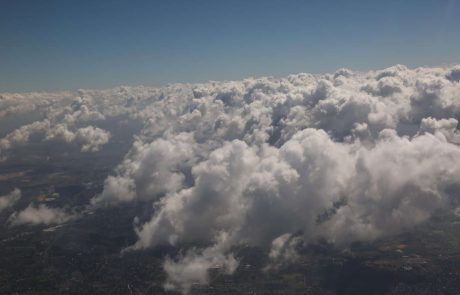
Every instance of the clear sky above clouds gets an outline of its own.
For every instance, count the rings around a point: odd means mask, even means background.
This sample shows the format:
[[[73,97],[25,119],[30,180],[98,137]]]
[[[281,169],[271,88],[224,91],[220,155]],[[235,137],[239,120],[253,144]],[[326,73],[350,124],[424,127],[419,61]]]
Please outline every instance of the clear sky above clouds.
[[[384,67],[399,63],[411,66],[460,63],[460,1],[454,0],[320,1],[268,0],[240,1],[192,0],[138,1],[100,0],[96,1],[0,0],[0,92],[112,87],[118,85],[160,85],[173,82],[196,82],[210,80],[239,79],[250,76],[273,75],[277,76],[300,72],[325,72],[344,67],[361,70]]]

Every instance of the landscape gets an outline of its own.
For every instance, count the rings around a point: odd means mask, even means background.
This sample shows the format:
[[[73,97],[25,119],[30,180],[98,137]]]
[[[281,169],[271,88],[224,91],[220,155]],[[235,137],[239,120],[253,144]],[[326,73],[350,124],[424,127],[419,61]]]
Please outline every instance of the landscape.
[[[0,80],[0,294],[386,294],[458,294],[460,289],[460,63],[460,31],[454,14],[460,11],[456,1],[423,2],[424,7],[392,1],[385,5],[360,1],[355,3],[283,1],[215,4],[208,1],[163,3],[142,1],[135,7],[119,0],[94,4],[20,1],[6,4],[0,16]]]
[[[198,84],[177,84],[162,88],[116,88],[107,90],[52,93],[2,94],[1,103],[3,134],[1,141],[2,232],[0,246],[2,250],[2,293],[32,294],[65,291],[80,293],[130,292],[136,294],[181,291],[203,293],[326,293],[354,294],[358,291],[370,294],[434,294],[454,294],[459,286],[460,206],[458,195],[460,180],[460,136],[456,117],[460,112],[460,67],[410,69],[399,65],[384,70],[356,73],[344,69],[325,75],[300,74],[278,79],[268,78]]]

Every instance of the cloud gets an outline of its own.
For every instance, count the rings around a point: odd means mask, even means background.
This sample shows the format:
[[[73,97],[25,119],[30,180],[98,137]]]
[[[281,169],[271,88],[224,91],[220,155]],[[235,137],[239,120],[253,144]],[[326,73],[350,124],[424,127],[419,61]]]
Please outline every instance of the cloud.
[[[3,196],[0,196],[0,212],[14,205],[21,197],[21,192],[19,189],[15,188],[14,190],[7,194]]]
[[[459,183],[458,166],[451,164],[460,162],[460,150],[458,146],[447,143],[444,139],[428,134],[417,136],[412,139],[400,137],[392,130],[384,130],[380,134],[377,144],[371,149],[359,149],[354,165],[353,175],[346,189],[346,205],[339,207],[331,219],[320,226],[320,230],[331,240],[337,243],[346,243],[352,240],[372,240],[379,237],[398,233],[408,230],[417,224],[428,219],[432,212],[447,205],[450,197],[450,187]]]
[[[43,204],[37,206],[30,204],[27,208],[19,212],[16,212],[11,215],[8,221],[11,226],[15,226],[27,224],[32,225],[41,225],[60,224],[76,218],[76,214],[66,212],[62,209],[56,208],[51,208]]]
[[[34,134],[39,133],[45,133],[48,128],[50,123],[47,119],[43,121],[38,121],[30,124],[24,125],[17,129],[7,134],[4,138],[0,139],[0,160],[6,159],[5,152],[15,147],[27,144],[30,138]]]
[[[102,129],[96,127],[90,126],[86,126],[88,127],[78,129],[75,134],[75,140],[81,147],[81,151],[86,152],[90,151],[91,152],[95,152],[100,150],[102,145],[106,144],[109,140],[110,136],[110,133]]]
[[[136,197],[143,200],[154,199],[164,194],[177,191],[183,187],[186,180],[186,174],[190,172],[190,168],[193,163],[195,142],[190,133],[180,133],[174,136],[171,136],[165,139],[161,138],[157,139],[150,143],[145,143],[141,141],[136,141],[133,146],[128,157],[117,169],[118,175],[108,177],[105,184],[103,192],[98,196],[92,200],[93,204],[102,204],[107,203],[112,204],[133,201]]]
[[[460,144],[460,133],[457,129],[458,124],[458,120],[454,118],[444,119],[439,119],[439,120],[429,117],[427,118],[423,118],[420,125],[419,133],[426,133],[426,132],[445,137],[446,140],[453,143]]]
[[[455,66],[446,76],[446,78],[451,81],[454,81],[459,82],[460,80],[460,66]]]
[[[105,182],[103,190],[92,198],[91,205],[103,211],[105,207],[140,201],[152,204],[152,217],[133,226],[138,238],[126,251],[168,245],[182,249],[181,254],[165,260],[164,267],[168,277],[165,287],[186,291],[195,283],[205,284],[208,280],[208,269],[218,264],[224,273],[233,273],[238,263],[233,253],[235,247],[245,244],[260,247],[266,251],[270,262],[267,268],[280,267],[292,260],[299,245],[325,239],[340,248],[356,240],[366,241],[403,232],[428,219],[436,209],[449,208],[450,200],[460,184],[460,155],[458,123],[460,112],[458,66],[409,69],[401,64],[382,70],[362,72],[341,69],[332,74],[317,75],[302,73],[280,78],[264,78],[194,84],[175,84],[160,88],[138,87],[122,87],[104,90],[81,90],[58,95],[49,93],[17,94],[2,94],[0,106],[5,106],[2,119],[33,111],[41,114],[41,118],[8,131],[0,143],[0,154],[14,153],[14,146],[25,145],[35,136],[48,143],[61,142],[78,145],[82,151],[98,151],[116,132],[116,124],[122,120],[141,123],[143,128],[134,138],[131,148]]]
[[[214,246],[201,250],[191,249],[185,255],[181,255],[176,259],[174,260],[168,257],[164,263],[164,269],[168,276],[168,278],[165,284],[165,289],[170,290],[179,290],[184,293],[188,293],[193,285],[194,284],[207,284],[209,280],[208,270],[213,268],[225,274],[230,274],[234,272],[238,266],[238,262],[232,254],[223,254],[227,243],[226,242],[227,237],[225,233],[222,233],[217,239],[216,243]]]
[[[459,85],[445,77],[452,70],[441,68],[410,70],[402,65],[380,71],[363,73],[341,70],[332,75],[316,76],[305,74],[293,75],[281,80],[269,78],[212,84],[188,85],[165,90],[160,100],[155,100],[141,112],[147,124],[131,150],[117,169],[117,177],[109,178],[102,194],[94,199],[112,205],[137,199],[152,200],[155,209],[151,220],[136,226],[138,241],[127,249],[132,250],[168,244],[173,246],[210,244],[209,246],[189,251],[175,259],[167,259],[164,266],[168,276],[166,287],[189,290],[192,283],[207,283],[207,270],[216,261],[232,260],[232,247],[248,243],[268,250],[270,261],[267,269],[278,267],[294,259],[297,245],[324,239],[341,246],[356,240],[370,240],[408,230],[428,218],[435,209],[447,207],[451,186],[460,184],[458,165],[460,157],[456,131],[460,110],[454,96],[460,92]],[[130,183],[126,192],[114,184],[122,181]],[[408,126],[414,126],[407,136],[397,135]],[[217,239],[222,234],[226,236],[224,247]],[[225,270],[230,273],[235,266]]]
[[[263,269],[266,271],[270,271],[281,267],[292,262],[296,261],[299,257],[297,250],[297,248],[301,246],[303,242],[302,239],[295,235],[287,233],[280,236],[272,241],[272,243],[269,254],[269,264]]]
[[[75,143],[80,146],[82,152],[95,152],[100,150],[102,146],[109,141],[111,134],[107,131],[100,128],[89,125],[89,126],[72,131],[67,124],[61,123],[53,125],[47,118],[46,120],[36,122],[22,126],[7,134],[4,138],[0,139],[0,159],[6,160],[6,152],[18,146],[26,146],[29,142],[32,136],[37,136],[44,141],[51,141],[67,143]]]
[[[278,149],[266,146],[258,150],[240,141],[233,141],[212,152],[206,160],[193,168],[192,172],[195,182],[192,187],[167,195],[159,201],[157,210],[151,220],[137,229],[139,240],[131,249],[151,247],[164,244],[181,245],[192,243],[213,243],[216,233],[226,232],[228,246],[218,255],[229,255],[231,247],[246,244],[264,248],[273,245],[269,253],[275,253],[280,246],[276,241],[281,236],[300,233],[296,238],[308,242],[323,238],[340,246],[356,240],[368,241],[384,236],[400,233],[427,219],[436,209],[445,207],[448,202],[449,186],[460,183],[460,167],[451,163],[460,163],[460,148],[430,134],[417,136],[412,139],[400,137],[392,130],[383,130],[373,147],[369,149],[356,143],[342,143],[333,141],[324,131],[315,129],[304,129]],[[293,256],[293,249],[281,255],[271,255],[276,264]],[[328,218],[318,222],[325,212],[330,212]],[[194,253],[193,261],[198,259]]]
[[[108,142],[110,138],[110,132],[104,130],[93,126],[89,126],[82,128],[77,129],[75,132],[69,130],[67,124],[59,124],[48,130],[46,136],[45,140],[50,141],[50,140],[59,141],[66,143],[71,143],[73,142],[81,146],[81,152],[95,152],[100,150],[102,146]]]
[[[130,178],[126,177],[114,176],[110,176],[105,179],[104,185],[104,189],[102,193],[92,199],[91,202],[94,205],[104,204],[106,205],[123,203],[132,201],[135,197],[135,188],[134,181]]]

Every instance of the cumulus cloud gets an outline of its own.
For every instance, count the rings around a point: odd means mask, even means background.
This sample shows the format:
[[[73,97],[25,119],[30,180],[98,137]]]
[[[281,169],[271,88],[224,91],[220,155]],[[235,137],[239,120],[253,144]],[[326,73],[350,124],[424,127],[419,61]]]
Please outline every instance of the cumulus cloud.
[[[51,208],[43,204],[36,206],[31,204],[22,211],[13,213],[10,217],[8,221],[11,226],[15,226],[27,224],[32,225],[41,225],[60,224],[76,218],[76,214],[66,212],[65,210],[57,208]]]
[[[7,194],[3,196],[0,196],[0,212],[14,205],[21,197],[21,192],[19,189],[15,188],[14,190]]]
[[[36,122],[22,126],[7,134],[4,138],[0,139],[0,159],[6,160],[6,152],[18,146],[24,146],[28,144],[31,137],[36,136],[40,137],[44,141],[51,141],[67,143],[75,143],[80,146],[82,152],[95,152],[100,150],[102,146],[109,141],[111,135],[108,131],[90,125],[83,128],[79,128],[74,131],[65,123],[61,123],[53,125],[48,119]]]
[[[93,199],[93,203],[102,203],[106,202],[111,203],[132,201],[136,197],[143,199],[153,199],[163,194],[170,192],[175,192],[183,187],[186,177],[185,175],[193,163],[194,151],[194,140],[191,134],[181,133],[164,139],[160,138],[148,143],[139,140],[135,142],[128,156],[118,169],[118,175],[107,178],[105,187],[101,195]]]
[[[43,121],[39,121],[29,124],[22,126],[7,134],[4,138],[0,139],[0,160],[6,159],[5,152],[17,146],[23,145],[27,144],[30,138],[33,134],[40,133],[44,134],[49,127],[49,123],[48,119]]]
[[[143,126],[129,151],[112,174],[106,178],[103,190],[91,200],[91,205],[100,208],[141,200],[152,204],[152,215],[150,219],[133,227],[139,239],[125,251],[165,245],[184,248],[179,256],[167,258],[163,264],[168,277],[165,287],[187,291],[195,283],[205,284],[208,280],[208,269],[215,267],[225,273],[232,273],[239,263],[232,253],[235,247],[248,244],[265,249],[270,262],[268,269],[281,266],[296,258],[296,249],[303,244],[325,239],[339,247],[356,240],[370,240],[403,232],[428,219],[434,210],[448,207],[454,190],[460,185],[460,155],[458,123],[460,112],[458,66],[410,69],[400,64],[383,70],[360,72],[341,69],[332,74],[316,75],[302,73],[280,78],[265,78],[195,84],[176,84],[161,88],[126,87],[104,90],[81,90],[75,93],[63,93],[61,99],[54,94],[3,94],[0,103],[6,110],[0,115],[6,118],[13,113],[40,112],[44,118],[9,131],[0,142],[0,154],[17,145],[26,144],[33,133],[45,140],[79,144],[82,151],[97,151],[111,138],[110,130],[106,130],[108,120],[129,120],[141,122]]]
[[[446,76],[447,79],[451,81],[454,81],[459,82],[460,80],[460,66],[455,66]]]
[[[47,131],[45,140],[50,141],[50,140],[61,141],[66,143],[70,143],[74,142],[80,146],[82,152],[95,152],[100,150],[102,146],[108,142],[110,138],[110,132],[104,130],[93,126],[89,126],[82,128],[77,129],[75,132],[69,130],[67,124],[58,124],[52,128]]]
[[[292,234],[288,233],[280,236],[272,241],[272,243],[269,254],[269,258],[270,262],[264,269],[266,271],[270,271],[274,269],[277,269],[287,264],[295,261],[299,256],[297,250],[298,247],[302,245],[303,242],[301,238]]]
[[[446,206],[449,196],[449,186],[460,183],[458,166],[451,163],[460,163],[460,152],[457,139],[458,100],[453,99],[460,89],[450,76],[453,70],[440,68],[411,70],[403,66],[396,66],[385,70],[365,73],[341,70],[332,75],[317,76],[305,74],[293,75],[281,80],[270,78],[244,81],[183,86],[165,90],[161,100],[153,100],[141,113],[147,124],[131,150],[117,169],[117,175],[108,178],[103,192],[92,201],[111,205],[141,199],[154,201],[155,210],[151,220],[135,227],[139,239],[129,250],[168,244],[176,246],[207,243],[212,246],[190,251],[176,259],[168,259],[165,264],[169,287],[188,290],[192,283],[207,283],[206,271],[216,260],[227,261],[233,247],[243,243],[267,248],[272,268],[295,258],[295,248],[301,242],[313,242],[320,237],[341,246],[355,240],[369,240],[407,230],[428,218],[433,211]],[[411,125],[416,127],[406,136],[397,135],[399,130]],[[223,232],[226,236],[224,245],[216,241]]]
[[[114,176],[108,176],[104,183],[104,191],[99,195],[91,200],[91,203],[95,206],[101,204],[109,205],[112,204],[117,204],[134,200],[135,196],[135,190],[134,181],[130,178],[126,177]]]
[[[430,117],[422,119],[420,126],[419,133],[423,133],[428,132],[440,136],[444,136],[448,141],[453,143],[460,144],[460,133],[457,129],[458,125],[458,120],[454,118],[444,119],[439,119],[439,120]]]
[[[223,254],[227,245],[227,235],[224,233],[218,236],[215,246],[200,250],[190,249],[185,255],[181,255],[175,260],[167,257],[164,263],[164,269],[168,276],[165,286],[166,290],[179,290],[185,293],[189,292],[193,284],[206,284],[209,280],[208,270],[212,268],[216,269],[226,274],[231,274],[236,270],[238,263],[234,256],[231,253],[227,255]]]
[[[82,152],[93,152],[98,151],[110,140],[111,134],[108,130],[98,127],[98,124],[115,117],[126,115],[135,117],[140,106],[133,107],[126,104],[126,100],[134,99],[123,95],[130,95],[128,90],[122,88],[99,92],[81,90],[76,93],[67,92],[55,93],[26,93],[22,94],[6,93],[0,94],[0,122],[9,123],[5,126],[14,126],[19,123],[26,122],[32,118],[36,120],[13,129],[0,127],[0,133],[5,135],[0,141],[0,159],[4,160],[8,159],[8,153],[14,152],[14,148],[20,146],[27,146],[33,138],[35,142],[48,141],[78,144]],[[147,90],[141,95],[147,95],[151,92]]]
[[[449,188],[460,181],[458,174],[459,166],[451,163],[460,163],[460,150],[458,146],[450,144],[444,139],[428,134],[411,138],[399,137],[394,130],[383,130],[380,134],[377,144],[371,149],[360,148],[351,171],[353,175],[345,191],[346,205],[337,208],[335,213],[328,221],[321,224],[320,229],[329,239],[337,243],[345,243],[354,240],[371,240],[382,236],[400,233],[429,218],[433,210],[445,207],[449,200]]]
[[[92,152],[99,151],[102,145],[106,144],[109,140],[110,136],[110,133],[102,129],[96,127],[90,126],[86,126],[88,127],[78,129],[75,134],[75,141],[81,145],[81,151],[86,152],[90,151]]]
[[[450,185],[460,183],[459,166],[451,163],[460,163],[460,148],[430,134],[418,136],[412,139],[400,137],[391,129],[383,130],[372,149],[355,143],[342,143],[333,141],[324,131],[315,129],[304,129],[278,149],[267,146],[257,149],[237,140],[227,144],[211,153],[207,160],[195,166],[192,171],[195,182],[193,186],[167,195],[159,201],[159,207],[151,220],[137,229],[139,240],[132,248],[136,249],[165,244],[177,245],[203,242],[212,243],[216,233],[228,233],[227,246],[219,255],[229,255],[231,247],[246,244],[263,247],[272,247],[270,253],[275,265],[293,256],[294,250],[280,246],[280,237],[288,237],[295,233],[301,233],[295,238],[308,242],[323,238],[340,246],[356,240],[372,240],[383,236],[400,233],[427,219],[434,210],[444,207],[448,201],[448,189]],[[329,212],[329,216],[318,222],[325,212]],[[197,260],[196,253],[191,258]]]

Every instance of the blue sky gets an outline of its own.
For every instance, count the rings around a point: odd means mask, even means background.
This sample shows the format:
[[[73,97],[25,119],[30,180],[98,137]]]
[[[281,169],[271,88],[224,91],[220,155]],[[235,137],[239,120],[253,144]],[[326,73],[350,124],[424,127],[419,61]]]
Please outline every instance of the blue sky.
[[[412,66],[460,63],[460,1],[454,0],[318,1],[266,1],[170,0],[165,1],[47,0],[0,0],[0,92],[94,88],[105,88],[120,85],[148,85],[157,86],[175,82],[197,82],[211,80],[239,79],[251,76],[278,76],[300,72],[323,73],[343,67],[360,70],[386,67],[398,63]]]

